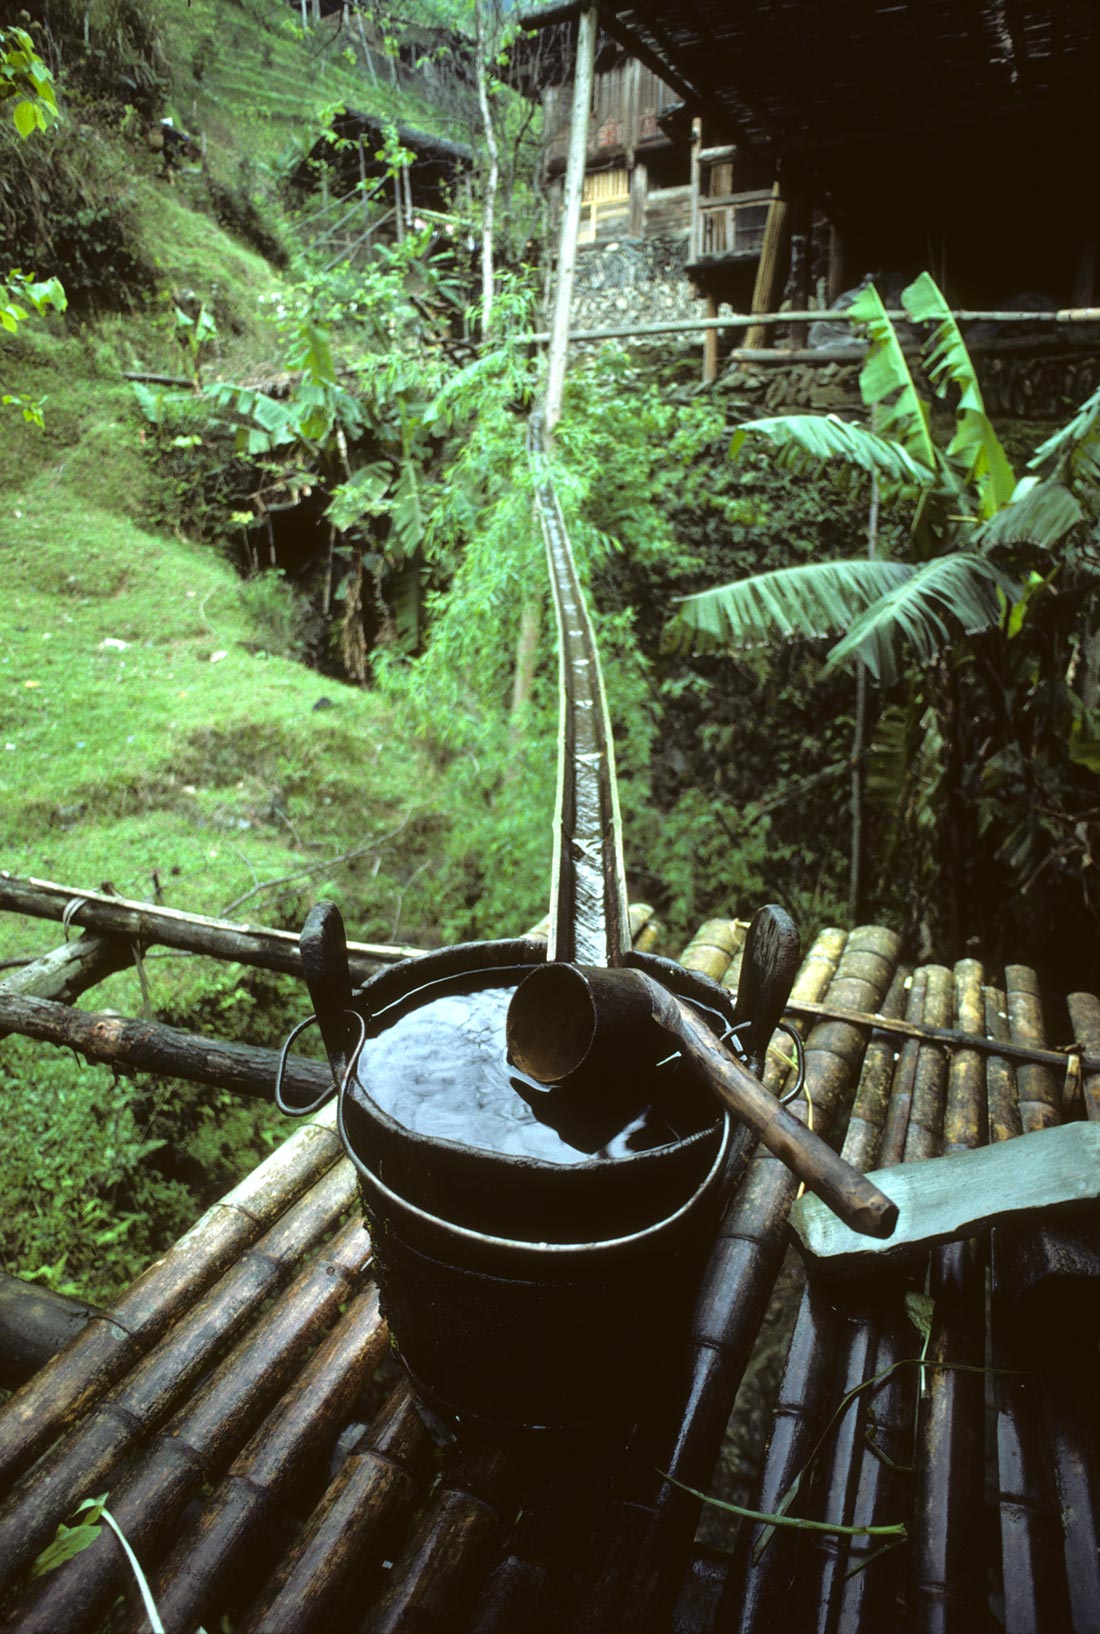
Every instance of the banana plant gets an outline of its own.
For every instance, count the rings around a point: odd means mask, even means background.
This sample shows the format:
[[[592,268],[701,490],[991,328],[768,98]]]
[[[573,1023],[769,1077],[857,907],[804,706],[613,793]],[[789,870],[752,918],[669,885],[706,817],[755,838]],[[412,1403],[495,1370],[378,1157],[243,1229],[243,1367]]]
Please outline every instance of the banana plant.
[[[781,463],[801,469],[836,462],[850,473],[871,475],[884,498],[912,501],[911,561],[868,559],[822,562],[764,573],[680,599],[665,639],[675,650],[731,650],[767,635],[838,636],[825,668],[859,664],[883,687],[897,681],[904,650],[926,662],[959,636],[995,626],[1019,592],[1017,584],[980,548],[980,527],[1013,501],[1017,481],[986,411],[974,368],[955,320],[931,277],[924,273],[902,293],[901,303],[914,321],[935,325],[923,356],[929,381],[938,396],[956,389],[955,433],[945,448],[932,437],[930,404],[917,388],[896,329],[873,285],[863,290],[848,314],[867,331],[868,354],[860,375],[861,397],[871,412],[871,427],[829,415],[790,415],[746,422],[735,432],[730,451],[735,459],[750,439],[765,439]]]
[[[1047,833],[1030,808],[1055,809],[1051,781],[1068,791],[1058,833],[1074,831],[1077,767],[1100,766],[1100,630],[1091,630],[1089,600],[1100,573],[1100,391],[1094,393],[1065,427],[1041,445],[1018,481],[989,417],[971,358],[947,303],[931,278],[923,273],[900,296],[909,318],[927,331],[922,355],[924,392],[919,388],[894,325],[874,288],[864,290],[848,312],[869,339],[859,383],[870,426],[830,416],[794,415],[749,421],[733,435],[734,458],[750,441],[767,443],[778,462],[814,471],[829,463],[872,486],[872,519],[879,495],[911,505],[911,527],[904,559],[883,560],[872,521],[869,557],[773,570],[681,599],[664,635],[668,646],[681,651],[728,651],[785,636],[834,637],[823,671],[854,667],[858,681],[852,756],[852,912],[858,910],[863,763],[870,764],[869,795],[879,795],[895,844],[904,842],[914,897],[931,899],[924,886],[939,878],[954,903],[963,897],[958,864],[963,818],[957,786],[968,719],[977,707],[986,724],[969,760],[980,789],[997,790],[1015,767],[1036,765],[1034,752],[1012,753],[987,726],[1012,715],[1011,699],[1020,699],[1019,742],[1034,732],[1039,701],[1053,699],[1070,726],[1046,732],[1061,758],[1038,794],[1017,791],[1031,831]],[[1044,646],[1043,609],[1077,599],[1082,589],[1074,659],[1079,679],[1071,686]],[[946,658],[965,636],[995,629],[1002,633],[982,672],[1001,698],[990,715],[975,693],[974,669]],[[875,741],[866,752],[863,733],[868,679],[887,689],[905,674],[901,706],[881,713]],[[954,422],[950,438],[936,438],[930,397],[951,398]],[[1040,865],[1030,844],[1027,864],[1033,876]],[[1034,638],[1016,639],[1038,619]],[[1009,877],[1024,876],[1006,855]]]

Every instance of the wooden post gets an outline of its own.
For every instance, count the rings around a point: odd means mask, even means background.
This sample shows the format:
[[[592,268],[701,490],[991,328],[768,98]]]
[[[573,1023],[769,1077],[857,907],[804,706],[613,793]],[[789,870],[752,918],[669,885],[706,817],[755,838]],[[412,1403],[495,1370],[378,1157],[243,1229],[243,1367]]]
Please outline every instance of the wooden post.
[[[829,232],[828,272],[826,294],[828,307],[831,307],[842,292],[845,284],[845,254],[842,236],[836,226],[830,222]]]
[[[638,237],[644,236],[647,197],[648,193],[648,170],[644,162],[636,161],[630,174],[630,205],[629,228],[630,235]]]
[[[810,305],[810,246],[812,209],[805,194],[800,191],[791,202],[790,265],[788,286],[795,310],[805,310]],[[804,348],[807,342],[808,326],[803,323],[792,326],[790,345],[795,348]]]
[[[694,262],[700,258],[702,250],[700,191],[701,187],[701,166],[699,157],[702,147],[702,119],[696,116],[692,121],[691,133],[690,208],[690,243],[689,260]]]
[[[718,369],[718,332],[716,328],[711,328],[704,331],[703,348],[703,372],[702,376],[704,384],[712,383],[717,377]],[[716,319],[718,315],[718,300],[713,290],[707,290],[706,297],[708,319]]]
[[[561,222],[554,312],[551,325],[545,419],[546,431],[552,432],[561,414],[572,294],[574,281],[581,202],[587,155],[589,120],[593,86],[597,15],[595,6],[589,6],[579,14],[572,114]]]
[[[751,306],[752,312],[770,312],[777,301],[781,287],[783,251],[788,235],[789,204],[781,195],[780,183],[776,181],[768,213]],[[753,326],[746,334],[744,346],[752,350],[763,346],[765,332],[763,326]]]

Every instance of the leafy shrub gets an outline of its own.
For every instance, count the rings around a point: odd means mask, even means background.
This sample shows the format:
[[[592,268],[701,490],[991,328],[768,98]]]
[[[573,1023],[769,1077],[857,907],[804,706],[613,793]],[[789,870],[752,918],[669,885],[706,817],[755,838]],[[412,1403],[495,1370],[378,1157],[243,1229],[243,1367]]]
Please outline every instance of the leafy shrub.
[[[123,177],[118,174],[118,164],[100,138],[85,126],[74,142],[71,127],[55,127],[33,142],[21,142],[13,131],[0,123],[0,265],[23,265],[59,277],[65,288],[71,308],[112,309],[130,304],[154,286],[155,271],[143,252]]]
[[[301,658],[310,642],[316,637],[316,619],[307,600],[289,584],[280,570],[263,571],[242,583],[239,594],[243,606],[256,631],[257,639],[270,655],[291,658]]]
[[[75,111],[87,118],[131,104],[148,118],[159,111],[168,77],[168,55],[158,27],[155,9],[141,0],[42,0],[42,18],[29,24],[41,53],[64,84]]]

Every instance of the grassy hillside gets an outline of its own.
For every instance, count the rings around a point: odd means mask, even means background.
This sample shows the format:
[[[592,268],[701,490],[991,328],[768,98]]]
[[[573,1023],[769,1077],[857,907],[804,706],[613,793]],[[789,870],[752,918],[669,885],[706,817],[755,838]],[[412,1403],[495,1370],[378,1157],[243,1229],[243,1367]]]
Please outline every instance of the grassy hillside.
[[[0,263],[51,273],[50,254],[66,255],[100,287],[76,290],[68,315],[33,321],[0,341],[0,386],[45,403],[44,431],[5,410],[0,431],[0,797],[1,867],[83,888],[101,885],[200,912],[236,911],[254,920],[296,927],[319,891],[339,898],[355,937],[420,942],[437,935],[431,862],[446,824],[447,790],[406,723],[372,693],[320,675],[296,660],[292,608],[278,581],[247,586],[226,557],[159,521],[177,510],[123,370],[181,372],[174,308],[186,291],[217,317],[213,370],[230,378],[272,372],[278,344],[263,308],[294,276],[294,233],[281,176],[318,135],[326,110],[342,101],[423,124],[431,115],[421,100],[364,75],[347,40],[300,33],[291,9],[218,0],[162,0],[143,8],[164,87],[154,111],[206,136],[206,168],[189,167],[169,186],[116,79],[123,66],[108,31],[127,6],[91,5],[92,48],[103,42],[98,82],[71,48],[58,76],[65,121],[26,145],[5,129],[1,157],[19,168],[21,198],[8,210]],[[0,1255],[8,1270],[104,1299],[286,1131],[274,1113],[166,1082],[131,1083],[11,1039],[0,1056],[0,1081],[9,1106],[0,1152],[8,1202]],[[296,984],[154,954],[145,963],[152,1007],[164,1020],[272,1044],[308,1006]],[[59,941],[58,925],[0,915],[0,961],[24,960]],[[144,1000],[136,973],[122,973],[91,1000],[137,1014]],[[64,189],[70,168],[84,170],[87,223],[77,223]],[[30,236],[13,242],[13,220]]]
[[[0,445],[1,549],[8,596],[0,613],[3,673],[1,810],[7,867],[85,884],[109,877],[121,891],[149,894],[153,872],[177,881],[176,900],[215,912],[250,887],[393,827],[413,789],[423,802],[429,773],[407,743],[399,756],[379,755],[378,744],[404,736],[370,695],[324,679],[286,656],[285,616],[276,594],[250,595],[226,560],[206,546],[157,529],[156,519],[173,510],[123,370],[181,372],[173,304],[185,290],[217,316],[213,370],[233,378],[273,367],[278,339],[263,317],[263,301],[291,277],[217,219],[227,195],[270,236],[293,244],[277,183],[289,157],[309,147],[333,103],[351,101],[380,113],[425,118],[424,105],[358,68],[349,42],[325,28],[303,38],[290,8],[165,0],[151,8],[167,80],[163,107],[207,139],[206,169],[188,166],[170,187],[126,106],[93,104],[84,80],[59,76],[69,124],[42,140],[42,164],[83,115],[82,138],[120,178],[115,197],[133,261],[154,271],[153,286],[5,337],[1,368],[5,387],[47,401],[44,432],[8,412]],[[354,928],[372,936],[393,929],[396,883],[381,869]],[[48,943],[55,931],[0,921],[0,957]],[[279,900],[261,895],[258,910],[279,917]],[[337,707],[313,709],[323,695]]]

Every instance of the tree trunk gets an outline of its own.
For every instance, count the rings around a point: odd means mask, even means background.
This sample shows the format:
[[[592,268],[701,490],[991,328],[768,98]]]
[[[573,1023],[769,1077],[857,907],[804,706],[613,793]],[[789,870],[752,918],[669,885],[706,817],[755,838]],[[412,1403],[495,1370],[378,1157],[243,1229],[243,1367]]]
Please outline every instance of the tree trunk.
[[[483,206],[481,269],[482,293],[482,309],[481,332],[483,340],[488,334],[491,326],[494,289],[493,234],[496,195],[499,181],[499,152],[489,104],[486,65],[488,46],[485,12],[486,0],[476,0],[476,78],[478,102],[489,161]]]
[[[857,668],[855,712],[851,758],[850,803],[851,825],[848,907],[851,923],[858,923],[862,891],[863,827],[863,812],[865,777],[864,762],[867,709],[867,672],[862,664]],[[867,554],[870,560],[876,558],[879,514],[879,488],[876,474],[872,472]]]
[[[552,432],[561,414],[572,298],[592,96],[597,25],[596,7],[588,7],[579,16],[571,128],[561,218],[555,301],[549,349],[546,406],[546,431]]]
[[[211,1086],[252,1097],[272,1100],[279,1058],[278,1051],[212,1040],[158,1023],[74,1009],[66,1005],[19,995],[0,994],[0,1028],[76,1051],[90,1061],[103,1063],[123,1072],[151,1072]],[[334,1085],[329,1064],[292,1054],[287,1063],[285,1086],[292,1101],[307,1103]]]

